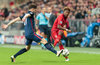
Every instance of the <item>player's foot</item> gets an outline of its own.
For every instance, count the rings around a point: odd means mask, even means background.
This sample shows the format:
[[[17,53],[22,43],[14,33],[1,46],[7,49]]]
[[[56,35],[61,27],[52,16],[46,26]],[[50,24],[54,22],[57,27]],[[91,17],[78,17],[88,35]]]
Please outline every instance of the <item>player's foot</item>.
[[[68,58],[64,61],[69,61],[69,58]]]
[[[14,56],[11,56],[11,62],[15,62],[15,60]]]
[[[59,57],[60,55],[63,51],[64,50],[62,50],[58,51],[57,50],[57,55],[55,55]]]

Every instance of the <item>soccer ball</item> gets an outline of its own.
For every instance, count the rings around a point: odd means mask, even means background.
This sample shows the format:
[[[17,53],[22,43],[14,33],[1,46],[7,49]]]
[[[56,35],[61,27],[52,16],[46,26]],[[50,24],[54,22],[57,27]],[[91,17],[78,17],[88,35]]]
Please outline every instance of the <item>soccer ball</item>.
[[[70,54],[69,53],[68,49],[64,49],[62,54],[65,58],[66,57]]]

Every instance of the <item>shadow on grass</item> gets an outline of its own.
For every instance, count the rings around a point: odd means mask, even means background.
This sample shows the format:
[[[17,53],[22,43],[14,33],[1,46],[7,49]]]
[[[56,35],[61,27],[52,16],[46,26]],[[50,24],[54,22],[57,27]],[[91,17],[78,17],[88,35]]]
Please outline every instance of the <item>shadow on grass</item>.
[[[66,61],[62,61],[54,60],[46,60],[41,62],[50,63],[62,63]]]
[[[10,64],[16,65],[17,64],[24,64],[28,62],[20,61],[22,62],[11,62]]]

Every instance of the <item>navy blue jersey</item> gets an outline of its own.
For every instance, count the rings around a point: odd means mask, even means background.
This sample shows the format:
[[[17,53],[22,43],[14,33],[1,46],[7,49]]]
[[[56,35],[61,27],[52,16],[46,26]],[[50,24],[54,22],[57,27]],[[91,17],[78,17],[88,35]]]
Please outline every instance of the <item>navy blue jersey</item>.
[[[26,14],[30,14],[31,16],[26,19],[24,23],[25,29],[25,36],[27,36],[35,33],[34,29],[35,31],[35,24],[34,17],[34,13],[30,11],[29,10]],[[26,15],[24,14],[23,16],[20,16],[21,19]]]

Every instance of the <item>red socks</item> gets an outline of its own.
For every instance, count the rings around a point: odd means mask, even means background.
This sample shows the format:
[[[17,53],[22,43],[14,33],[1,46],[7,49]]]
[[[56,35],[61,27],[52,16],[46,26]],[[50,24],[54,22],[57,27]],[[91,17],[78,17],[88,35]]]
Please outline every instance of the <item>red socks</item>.
[[[59,45],[60,50],[64,49],[63,45],[61,45],[63,44]],[[69,56],[65,57],[65,59],[69,58],[67,57]]]
[[[61,35],[58,35],[56,40],[54,42],[54,48],[58,42],[59,42],[62,37]],[[64,49],[63,45],[61,45],[63,44],[59,45],[60,50]],[[67,59],[69,57],[64,57]]]
[[[64,49],[63,45],[59,45],[60,50]]]
[[[65,57],[67,60],[68,57],[69,56]]]

